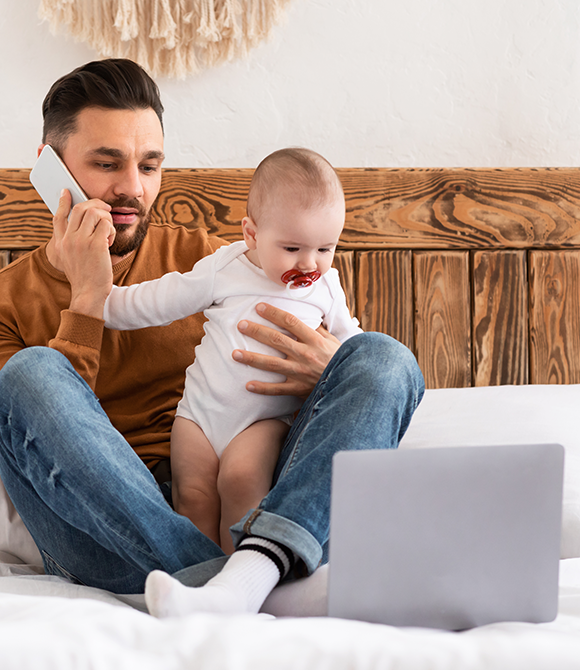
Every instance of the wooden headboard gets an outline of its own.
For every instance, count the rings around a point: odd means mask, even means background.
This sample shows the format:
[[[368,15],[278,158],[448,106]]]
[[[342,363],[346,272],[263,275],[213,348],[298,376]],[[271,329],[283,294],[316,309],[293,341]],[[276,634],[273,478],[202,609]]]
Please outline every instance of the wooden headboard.
[[[580,169],[339,169],[347,204],[346,224],[336,258],[350,306],[364,330],[378,330],[393,336],[414,350],[429,388],[536,383],[580,383]],[[152,217],[192,227],[202,226],[230,241],[238,239],[252,170],[212,169],[166,169]],[[29,170],[0,170],[0,266],[47,240],[51,232],[51,216],[28,181]]]

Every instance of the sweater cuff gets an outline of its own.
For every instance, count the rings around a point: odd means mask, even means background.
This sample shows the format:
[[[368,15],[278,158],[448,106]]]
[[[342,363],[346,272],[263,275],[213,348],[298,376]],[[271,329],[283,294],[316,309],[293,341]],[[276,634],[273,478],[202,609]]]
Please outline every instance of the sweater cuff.
[[[61,311],[61,319],[60,326],[56,335],[57,339],[64,340],[81,346],[85,346],[100,351],[102,342],[104,327],[104,320],[82,314],[68,310]]]

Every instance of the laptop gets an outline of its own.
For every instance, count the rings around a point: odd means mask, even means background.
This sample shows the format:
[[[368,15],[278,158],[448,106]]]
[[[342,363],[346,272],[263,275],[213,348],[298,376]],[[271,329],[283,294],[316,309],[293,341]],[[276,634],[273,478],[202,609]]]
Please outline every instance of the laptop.
[[[556,444],[338,452],[333,460],[329,555],[328,616],[401,626],[417,626],[459,631],[499,621],[547,622],[557,615],[563,480],[564,448]]]

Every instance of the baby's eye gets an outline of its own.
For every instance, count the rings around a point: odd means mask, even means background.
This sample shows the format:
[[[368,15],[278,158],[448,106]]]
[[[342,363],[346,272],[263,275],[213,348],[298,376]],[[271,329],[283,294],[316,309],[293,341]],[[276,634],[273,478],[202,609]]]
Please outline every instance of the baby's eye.
[[[299,251],[299,248],[297,247],[284,247],[285,251],[292,253],[295,253]]]
[[[317,250],[319,251],[317,252],[322,253],[328,253],[332,250],[328,248],[321,248]]]

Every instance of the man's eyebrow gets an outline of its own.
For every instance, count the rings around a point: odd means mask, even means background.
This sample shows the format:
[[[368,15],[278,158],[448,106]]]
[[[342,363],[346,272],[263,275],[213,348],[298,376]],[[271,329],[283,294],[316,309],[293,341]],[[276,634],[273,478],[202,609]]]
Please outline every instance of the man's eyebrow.
[[[157,150],[151,150],[144,155],[144,160],[158,160],[162,161],[166,158],[164,152]]]
[[[103,146],[98,148],[91,151],[90,154],[92,156],[107,156],[112,158],[123,159],[125,156],[123,152],[118,149]]]
[[[105,156],[121,160],[126,159],[126,155],[121,150],[110,147],[103,146],[91,151],[89,155],[96,157]],[[162,161],[166,158],[164,152],[157,150],[152,150],[147,152],[143,155],[142,160],[158,160]]]

